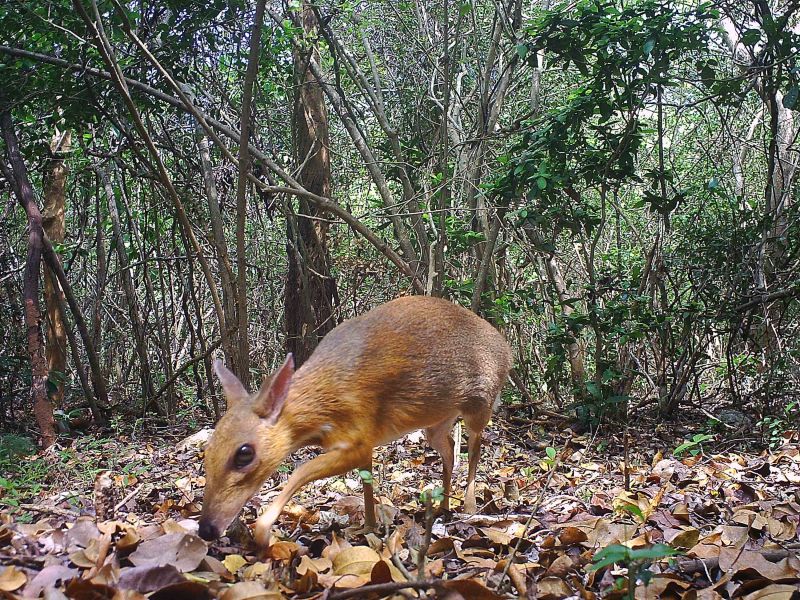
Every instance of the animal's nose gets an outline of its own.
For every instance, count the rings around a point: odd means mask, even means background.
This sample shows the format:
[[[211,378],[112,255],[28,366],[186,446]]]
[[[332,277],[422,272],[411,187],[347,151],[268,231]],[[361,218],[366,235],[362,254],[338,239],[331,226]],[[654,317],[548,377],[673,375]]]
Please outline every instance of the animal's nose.
[[[210,541],[217,539],[219,537],[220,533],[216,526],[211,523],[211,521],[205,518],[201,518],[199,524],[199,528],[198,532],[200,536],[203,540]]]

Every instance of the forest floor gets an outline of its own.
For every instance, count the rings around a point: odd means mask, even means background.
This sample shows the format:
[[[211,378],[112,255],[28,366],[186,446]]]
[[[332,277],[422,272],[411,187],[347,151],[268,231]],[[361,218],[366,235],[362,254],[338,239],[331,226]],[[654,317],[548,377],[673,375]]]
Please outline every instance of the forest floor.
[[[496,419],[487,428],[479,477],[479,515],[468,516],[458,512],[467,465],[462,458],[454,477],[455,513],[433,519],[420,492],[439,482],[441,461],[417,433],[376,451],[375,480],[381,501],[378,531],[364,531],[360,480],[356,473],[307,485],[293,500],[276,525],[272,545],[264,555],[254,548],[246,525],[233,526],[221,540],[208,545],[195,535],[203,491],[202,448],[208,429],[182,441],[183,435],[127,435],[108,440],[86,436],[37,454],[19,457],[12,478],[1,474],[0,597],[205,599],[434,597],[451,599],[534,598],[732,598],[781,600],[799,596],[800,452],[795,431],[787,433],[783,445],[772,451],[743,451],[741,441],[674,425],[658,427],[640,423],[629,433],[626,482],[625,442],[619,428],[602,427],[596,435]],[[293,465],[287,463],[246,507],[241,522],[252,525],[257,511],[275,496]],[[306,448],[291,459],[297,465],[315,452]]]

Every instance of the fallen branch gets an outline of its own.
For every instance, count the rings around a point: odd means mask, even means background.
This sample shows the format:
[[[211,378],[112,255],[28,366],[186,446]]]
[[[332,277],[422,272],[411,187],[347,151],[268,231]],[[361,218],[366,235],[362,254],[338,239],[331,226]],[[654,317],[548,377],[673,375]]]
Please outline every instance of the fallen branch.
[[[684,558],[674,558],[678,571],[687,574],[704,573],[707,571],[719,569],[719,558],[715,557],[700,559]],[[766,560],[773,563],[796,555],[796,552],[786,549],[780,549],[776,550],[768,550],[757,552]]]
[[[52,514],[72,518],[76,518],[81,515],[78,512],[53,506],[48,506],[32,504],[20,504],[19,508],[35,512],[46,514]]]
[[[425,580],[421,581],[393,582],[367,585],[357,588],[350,589],[339,592],[333,591],[327,596],[327,600],[343,600],[349,598],[360,598],[365,597],[371,594],[388,594],[397,592],[406,589],[418,589],[423,590],[431,588],[439,590],[447,590],[445,582],[434,580]]]

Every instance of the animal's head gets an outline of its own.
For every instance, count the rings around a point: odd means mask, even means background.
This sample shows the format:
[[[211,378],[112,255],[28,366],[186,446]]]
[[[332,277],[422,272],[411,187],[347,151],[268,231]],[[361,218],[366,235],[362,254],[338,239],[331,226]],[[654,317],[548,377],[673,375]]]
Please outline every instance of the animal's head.
[[[206,540],[213,540],[220,536],[245,504],[259,489],[263,483],[276,469],[292,448],[285,428],[275,427],[287,397],[294,370],[293,356],[289,354],[281,368],[270,378],[265,378],[259,390],[253,394],[249,394],[239,379],[218,360],[213,365],[222,386],[228,407],[226,414],[220,419],[205,451],[206,484],[201,518],[199,524],[199,535]]]

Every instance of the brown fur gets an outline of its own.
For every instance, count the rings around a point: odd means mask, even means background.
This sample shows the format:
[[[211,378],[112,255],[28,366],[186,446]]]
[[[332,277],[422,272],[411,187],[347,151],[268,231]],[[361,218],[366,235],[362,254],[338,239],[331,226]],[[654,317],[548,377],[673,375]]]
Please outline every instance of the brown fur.
[[[345,322],[329,333],[306,363],[292,377],[289,362],[257,393],[242,399],[233,376],[222,367],[219,371],[230,407],[212,437],[205,458],[207,480],[202,519],[221,532],[288,454],[306,445],[320,445],[327,452],[298,468],[284,489],[257,523],[257,540],[266,543],[272,525],[293,493],[308,481],[371,465],[372,449],[416,429],[425,429],[430,443],[446,456],[444,484],[448,494],[453,449],[449,431],[457,416],[463,416],[470,435],[470,464],[466,504],[474,511],[474,481],[481,435],[512,365],[511,351],[503,336],[488,323],[462,307],[440,299],[416,296],[399,298]],[[231,461],[237,449],[247,443],[256,448],[256,460],[245,469],[236,469]],[[372,522],[371,486],[365,486],[367,519]],[[281,395],[281,375],[288,382],[284,400],[274,399]],[[260,415],[275,414],[272,419]]]

